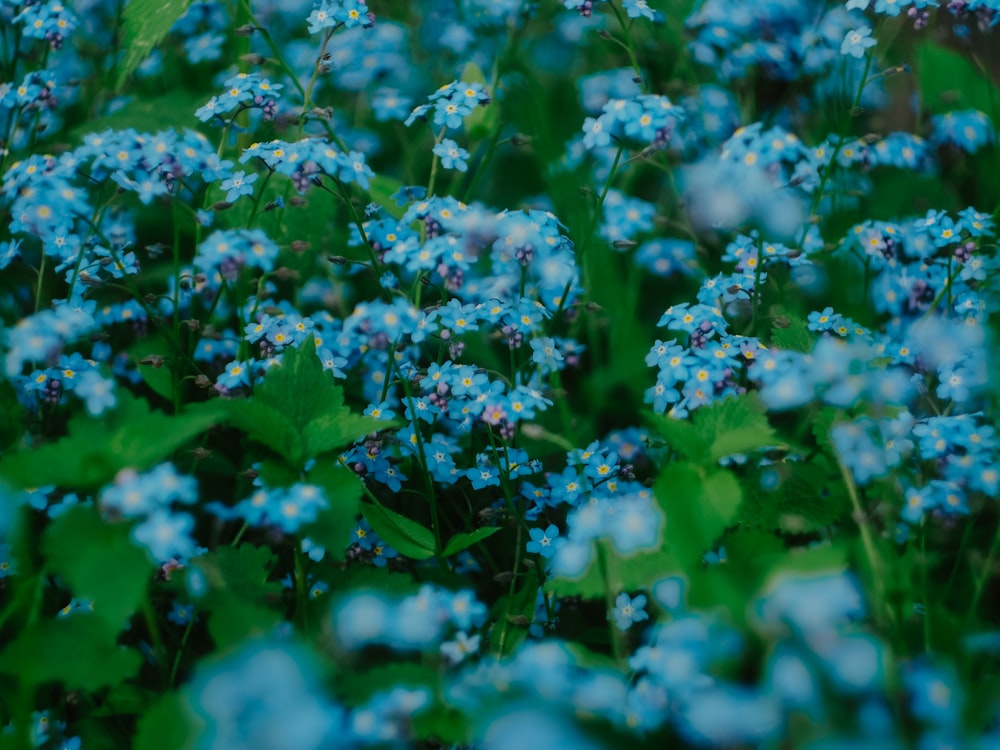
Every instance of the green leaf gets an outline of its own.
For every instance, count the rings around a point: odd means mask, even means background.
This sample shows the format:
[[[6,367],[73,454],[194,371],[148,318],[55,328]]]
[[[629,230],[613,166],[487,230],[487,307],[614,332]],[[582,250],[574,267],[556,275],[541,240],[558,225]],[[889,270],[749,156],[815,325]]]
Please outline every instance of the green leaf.
[[[458,553],[491,536],[500,530],[500,527],[484,527],[474,531],[458,533],[449,539],[442,554],[445,557],[449,557]]]
[[[656,416],[649,419],[651,426],[662,435],[673,449],[692,462],[701,464],[706,461],[709,450],[709,444],[702,438],[694,424],[686,420],[667,416]]]
[[[238,548],[228,547],[219,547],[211,552],[193,561],[204,573],[212,592],[232,593],[242,598],[252,601],[275,600],[280,596],[281,588],[279,583],[266,581],[277,559],[268,547],[256,547],[245,542]]]
[[[143,380],[150,389],[155,393],[168,401],[172,402],[174,390],[173,374],[169,366],[165,365],[158,367],[152,365],[139,363],[137,368]]]
[[[38,448],[13,452],[0,459],[0,475],[17,487],[34,487],[42,476],[48,484],[63,488],[96,488],[112,480],[119,470],[129,467],[141,472],[162,461],[187,442],[218,422],[221,414],[215,402],[191,405],[178,415],[169,416],[162,412],[150,410],[146,401],[136,398],[124,389],[117,389],[118,407],[97,420],[80,414],[69,421],[69,436]]]
[[[126,53],[118,66],[118,73],[115,88],[120,91],[125,80],[167,34],[172,26],[190,5],[193,0],[131,0],[125,7],[123,15],[123,27]]]
[[[51,570],[61,576],[69,585],[76,597],[93,599],[95,617],[107,624],[115,634],[121,631],[130,615],[139,609],[154,569],[146,553],[132,544],[129,534],[131,525],[123,523],[104,523],[95,508],[76,506],[61,514],[46,530],[42,538],[42,549]]]
[[[772,345],[780,349],[804,353],[812,352],[814,345],[814,335],[809,331],[807,323],[797,316],[786,316],[786,322],[780,326],[776,325],[772,328],[771,335]]]
[[[957,110],[974,109],[996,117],[996,108],[1000,101],[1000,93],[991,79],[966,57],[929,41],[923,41],[917,45],[916,79],[918,83],[923,105],[928,111],[938,114]]]
[[[745,394],[714,402],[696,410],[689,421],[664,416],[650,418],[650,423],[667,441],[676,450],[691,462],[704,466],[713,466],[722,458],[774,445],[777,438],[766,417],[764,408],[756,394]]]
[[[754,450],[774,445],[777,439],[774,431],[768,422],[763,405],[755,394],[750,393],[735,397],[730,397],[698,409],[694,415],[694,423],[704,440],[710,443],[709,458],[712,463],[717,463],[720,459],[736,454],[748,453]]]
[[[193,713],[179,693],[171,693],[164,696],[147,712],[139,719],[133,746],[136,750],[161,750],[168,747],[178,750],[191,750],[199,733],[195,724]]]
[[[418,523],[380,505],[372,504],[363,504],[362,509],[363,515],[373,529],[385,542],[405,556],[418,560],[430,558],[435,555],[435,541],[432,531]]]
[[[687,573],[699,569],[704,553],[710,549],[736,517],[742,497],[742,489],[734,476],[729,471],[712,471],[704,475],[694,465],[677,462],[670,465],[661,473],[654,488],[656,498],[666,514],[665,534],[668,550]]]
[[[527,636],[529,628],[516,626],[510,622],[509,618],[525,618],[530,621],[534,614],[538,589],[537,582],[529,581],[511,595],[504,595],[497,600],[491,611],[490,617],[495,620],[489,632],[490,649],[500,657],[514,653],[519,645]]]
[[[266,634],[280,621],[282,613],[266,605],[279,605],[282,589],[279,583],[267,581],[276,559],[270,549],[263,547],[258,548],[246,543],[237,548],[221,547],[193,562],[205,573],[210,590],[200,602],[209,612],[208,631],[219,649],[239,643],[249,637]]]
[[[349,445],[359,438],[372,432],[391,427],[393,423],[364,416],[352,414],[346,409],[318,415],[303,428],[302,436],[305,446],[305,455],[311,458]]]
[[[300,464],[303,451],[301,438],[295,427],[280,410],[264,402],[253,399],[234,399],[221,402],[225,409],[227,420],[232,426],[246,433],[248,437],[270,448],[277,454],[287,458],[293,464]]]
[[[309,337],[299,348],[285,350],[279,364],[269,368],[262,382],[255,387],[253,396],[248,399],[235,399],[224,402],[227,415],[232,424],[247,433],[249,437],[269,447],[298,470],[306,460],[348,445],[368,433],[393,426],[391,423],[353,414],[345,407],[343,390],[333,382],[332,375],[324,369],[316,354],[314,341]]]
[[[19,401],[14,386],[5,379],[0,382],[0,451],[4,451],[19,439],[22,429],[22,421],[24,410]]]
[[[363,492],[361,481],[353,471],[331,461],[327,463],[319,463],[310,470],[305,481],[321,487],[328,502],[328,506],[319,512],[317,520],[307,526],[304,531],[313,541],[327,549],[327,554],[338,560],[342,560],[348,546],[353,540],[352,535],[361,506],[360,502]]]
[[[0,672],[14,677],[22,683],[33,685],[51,682],[61,682],[68,689],[96,690],[104,686],[121,682],[135,675],[142,661],[141,655],[136,651],[117,645],[105,622],[90,612],[79,612],[66,617],[44,620],[25,630],[0,653]]]
[[[402,186],[401,181],[380,174],[370,179],[369,194],[373,201],[381,206],[389,215],[398,220],[405,214],[405,207],[398,206],[391,196],[397,193]]]
[[[246,600],[230,594],[223,594],[214,597],[209,605],[211,614],[208,623],[208,631],[218,649],[225,649],[239,644],[248,639],[267,635],[282,619],[282,615],[275,610]]]
[[[200,124],[193,113],[208,100],[206,95],[177,88],[157,97],[142,96],[130,99],[120,108],[109,114],[83,119],[76,125],[63,132],[62,138],[69,143],[80,144],[86,135],[111,130],[122,130],[133,127],[138,133],[152,133],[172,128],[180,132],[187,128],[196,129]]]

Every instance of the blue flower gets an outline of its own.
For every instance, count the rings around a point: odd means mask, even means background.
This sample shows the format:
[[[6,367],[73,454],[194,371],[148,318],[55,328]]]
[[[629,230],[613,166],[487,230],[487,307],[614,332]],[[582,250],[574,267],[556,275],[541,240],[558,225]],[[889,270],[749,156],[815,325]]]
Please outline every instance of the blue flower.
[[[526,545],[526,550],[531,553],[535,553],[549,559],[554,553],[553,541],[559,536],[559,529],[554,525],[550,524],[545,530],[534,528],[529,530],[530,540]]]
[[[864,56],[866,50],[876,45],[876,40],[871,37],[871,28],[867,26],[862,27],[849,31],[845,36],[841,46],[841,55],[850,55],[856,58],[860,58]]]
[[[229,204],[235,202],[240,196],[253,194],[253,183],[258,179],[258,174],[254,173],[248,175],[242,170],[234,173],[231,177],[220,184],[220,189],[227,191],[226,200]]]
[[[633,599],[627,593],[622,593],[616,598],[615,607],[612,613],[617,627],[621,630],[626,630],[634,623],[647,620],[649,616],[645,609],[647,598],[643,595],[638,595]]]
[[[441,166],[445,169],[453,169],[462,172],[467,171],[468,167],[466,161],[470,155],[468,151],[458,146],[456,142],[450,139],[445,138],[433,148],[433,153],[439,157],[441,161]]]

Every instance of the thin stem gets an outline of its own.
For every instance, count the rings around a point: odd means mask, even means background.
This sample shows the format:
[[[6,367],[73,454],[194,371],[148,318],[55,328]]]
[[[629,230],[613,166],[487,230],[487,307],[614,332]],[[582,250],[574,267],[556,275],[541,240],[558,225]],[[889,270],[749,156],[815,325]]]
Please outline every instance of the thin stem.
[[[862,506],[857,487],[849,470],[838,456],[837,463],[851,501],[854,519],[859,529],[865,553],[872,572],[876,600],[874,610],[877,624],[882,624],[893,620],[892,611],[887,605],[885,593],[884,565],[875,546],[873,531],[867,515]]]
[[[991,573],[993,568],[995,558],[1000,549],[1000,524],[994,533],[994,535],[984,563],[982,575],[977,576],[973,595],[966,618],[967,621],[971,620],[977,613],[987,583],[992,577]]]

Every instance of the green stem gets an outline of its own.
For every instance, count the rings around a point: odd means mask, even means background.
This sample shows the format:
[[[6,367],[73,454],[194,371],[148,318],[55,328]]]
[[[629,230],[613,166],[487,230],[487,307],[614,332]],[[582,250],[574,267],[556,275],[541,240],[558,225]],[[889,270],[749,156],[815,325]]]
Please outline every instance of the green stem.
[[[624,651],[621,634],[614,621],[613,614],[615,607],[615,593],[612,589],[608,569],[607,552],[603,544],[599,540],[595,545],[598,569],[604,588],[609,633],[609,637],[615,662],[624,672],[625,664]]]
[[[977,613],[987,583],[992,577],[992,570],[997,553],[1000,552],[1000,525],[997,526],[983,566],[982,574],[976,578],[973,596],[966,617],[967,622],[971,620]]]
[[[880,625],[891,624],[894,618],[886,599],[884,564],[876,549],[873,531],[866,512],[862,506],[857,487],[849,470],[838,456],[837,463],[851,501],[854,519],[859,529],[866,557],[871,570],[874,587],[874,593],[876,600],[874,608],[876,624]]]

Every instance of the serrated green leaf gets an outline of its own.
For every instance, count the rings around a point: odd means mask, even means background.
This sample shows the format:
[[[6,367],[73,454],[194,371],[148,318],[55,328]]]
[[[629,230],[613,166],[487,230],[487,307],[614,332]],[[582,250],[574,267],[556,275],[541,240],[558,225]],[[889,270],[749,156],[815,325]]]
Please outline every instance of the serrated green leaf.
[[[742,497],[742,489],[733,475],[727,471],[713,471],[703,474],[693,465],[679,462],[667,466],[657,480],[654,490],[658,502],[666,514],[665,536],[667,541],[667,549],[687,573],[699,568],[704,554],[710,549],[736,517]]]
[[[105,622],[88,611],[43,621],[24,631],[0,653],[0,672],[13,676],[23,683],[34,685],[51,682],[61,682],[68,689],[94,690],[126,680],[135,675],[142,661],[141,655],[136,651],[117,645]]]
[[[655,430],[665,438],[670,447],[692,462],[701,464],[707,460],[710,445],[702,437],[697,428],[690,421],[667,416],[656,416],[649,419],[650,423]]]
[[[258,601],[275,598],[281,591],[280,584],[267,581],[276,558],[268,547],[258,547],[245,543],[236,548],[230,546],[220,547],[193,561],[204,573],[210,587],[215,592],[231,592],[247,600]]]
[[[128,77],[166,35],[176,21],[190,5],[193,0],[131,0],[125,7],[122,19],[125,43],[125,54],[117,69],[116,90],[120,90]]]
[[[193,714],[186,701],[178,693],[170,693],[162,698],[139,719],[133,746],[136,750],[161,750],[168,747],[178,750],[192,750],[198,735],[196,723]]]
[[[351,414],[347,409],[317,415],[304,428],[302,434],[305,456],[310,458],[348,446],[356,440],[370,433],[393,426],[393,423],[364,416]]]
[[[695,412],[693,421],[703,440],[710,444],[709,459],[713,464],[728,456],[746,453],[776,444],[776,436],[766,417],[765,409],[755,394],[750,393],[735,397],[730,397],[701,408]]]
[[[226,401],[225,407],[229,422],[246,432],[250,438],[267,446],[298,470],[306,460],[346,446],[370,432],[391,427],[391,423],[353,414],[344,405],[344,394],[316,357],[314,339],[308,338],[299,348],[286,350],[279,364],[270,367],[261,383],[257,385],[251,398]]]
[[[208,631],[218,649],[225,649],[251,638],[263,636],[271,632],[282,619],[282,615],[278,611],[231,594],[223,594],[212,597],[208,606],[210,613],[208,624]]]
[[[281,413],[300,434],[306,426],[319,415],[339,413],[344,404],[343,390],[334,384],[332,374],[324,370],[317,356],[313,339],[308,337],[299,347],[285,350],[278,364],[268,368],[264,380],[254,388],[253,401],[267,404]]]
[[[321,487],[328,502],[327,507],[320,511],[316,520],[305,528],[304,533],[318,544],[324,547],[333,559],[342,560],[348,546],[353,540],[352,534],[356,524],[356,519],[361,510],[361,499],[363,492],[361,481],[353,471],[331,461],[325,464],[319,463],[308,472],[306,481]]]
[[[814,346],[814,336],[809,330],[806,322],[797,317],[789,316],[782,326],[775,325],[771,332],[771,340],[773,345],[779,349],[805,353],[810,353]]]
[[[214,402],[191,405],[179,414],[171,416],[159,411],[151,411],[144,400],[133,397],[125,389],[117,389],[118,407],[97,420],[80,414],[70,420],[68,437],[38,448],[13,452],[0,459],[0,475],[17,487],[34,487],[42,476],[48,484],[63,488],[96,488],[112,480],[122,468],[131,468],[142,471],[169,457],[171,453],[219,421],[222,414]]]
[[[224,406],[227,420],[232,426],[243,431],[252,439],[270,448],[276,453],[294,464],[300,463],[303,452],[302,440],[296,428],[280,410],[266,403],[252,399],[234,399],[221,402]]]
[[[414,717],[412,725],[414,735],[418,740],[431,741],[442,746],[461,746],[468,745],[472,738],[472,729],[469,719],[456,708],[445,706],[440,703],[435,703]]]
[[[500,527],[484,527],[471,532],[464,532],[454,535],[446,544],[443,553],[442,553],[445,558],[456,554],[491,536],[500,530]]]
[[[46,530],[42,538],[42,549],[51,570],[63,578],[77,597],[92,599],[94,604],[94,616],[106,624],[112,633],[120,632],[130,615],[138,609],[143,599],[154,568],[146,553],[131,543],[128,524],[110,524],[103,522],[95,508],[76,506],[61,514]]]
[[[363,504],[362,513],[372,528],[385,542],[405,556],[419,560],[430,558],[435,555],[435,540],[432,531],[418,523],[380,505],[372,504]]]

